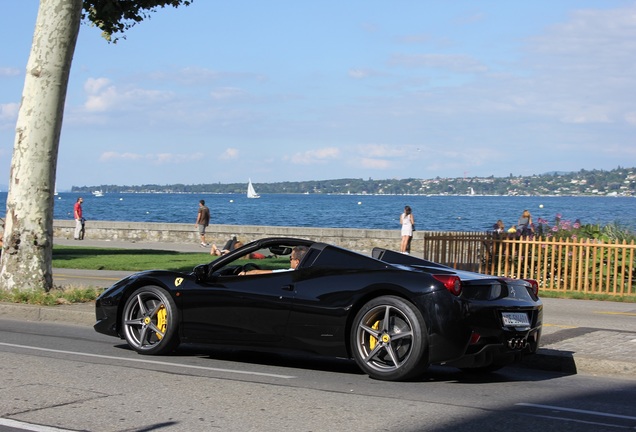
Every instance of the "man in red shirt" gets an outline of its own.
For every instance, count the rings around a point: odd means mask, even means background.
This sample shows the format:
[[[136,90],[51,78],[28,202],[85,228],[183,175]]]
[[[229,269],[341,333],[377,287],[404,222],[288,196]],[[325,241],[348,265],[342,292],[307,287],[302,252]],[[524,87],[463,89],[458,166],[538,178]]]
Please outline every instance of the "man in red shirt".
[[[74,217],[76,224],[74,234],[74,240],[82,240],[84,236],[84,221],[82,213],[82,208],[83,198],[79,197],[74,205]]]

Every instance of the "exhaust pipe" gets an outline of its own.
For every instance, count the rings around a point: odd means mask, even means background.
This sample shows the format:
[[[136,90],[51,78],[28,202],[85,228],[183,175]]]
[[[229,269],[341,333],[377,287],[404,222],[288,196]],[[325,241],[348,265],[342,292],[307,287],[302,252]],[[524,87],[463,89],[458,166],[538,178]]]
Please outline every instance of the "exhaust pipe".
[[[525,348],[528,344],[527,338],[512,338],[507,341],[507,345],[509,349],[516,350],[520,350]]]

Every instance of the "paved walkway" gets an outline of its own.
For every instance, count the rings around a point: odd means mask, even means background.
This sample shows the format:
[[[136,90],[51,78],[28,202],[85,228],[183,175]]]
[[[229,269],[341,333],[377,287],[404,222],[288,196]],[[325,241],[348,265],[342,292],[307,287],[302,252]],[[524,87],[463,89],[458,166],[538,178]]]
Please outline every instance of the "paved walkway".
[[[544,324],[542,340],[538,353],[525,359],[523,365],[527,367],[566,373],[580,373],[617,376],[623,378],[636,379],[636,304],[631,303],[578,301],[546,298],[544,302]],[[0,318],[46,321],[82,325],[93,325],[95,320],[93,303],[45,307],[0,303]],[[83,245],[93,247],[138,248],[195,252],[202,250],[197,244],[147,243],[117,242],[85,240],[81,242],[56,240],[57,244]],[[89,276],[116,280],[126,275],[126,272],[115,272],[68,270],[59,270],[79,276]],[[606,317],[615,321],[610,321],[594,318],[595,308],[600,310],[596,316]],[[579,309],[582,305],[581,311],[567,314],[568,310],[574,308]]]
[[[139,242],[124,240],[95,240],[89,239],[79,240],[55,238],[54,245],[93,247],[127,249],[139,249],[162,250],[182,252],[205,252],[209,253],[210,249],[201,247],[200,243],[196,242],[187,243],[177,242]]]

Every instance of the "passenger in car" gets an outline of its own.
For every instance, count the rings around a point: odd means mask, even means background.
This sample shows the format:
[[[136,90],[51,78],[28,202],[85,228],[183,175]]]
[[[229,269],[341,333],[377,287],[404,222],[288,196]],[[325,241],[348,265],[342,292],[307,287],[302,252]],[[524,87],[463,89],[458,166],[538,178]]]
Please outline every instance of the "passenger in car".
[[[305,246],[300,245],[293,248],[290,257],[290,269],[278,269],[274,270],[268,269],[257,269],[240,272],[239,275],[243,276],[246,275],[251,275],[273,273],[295,270],[298,266],[309,249]]]

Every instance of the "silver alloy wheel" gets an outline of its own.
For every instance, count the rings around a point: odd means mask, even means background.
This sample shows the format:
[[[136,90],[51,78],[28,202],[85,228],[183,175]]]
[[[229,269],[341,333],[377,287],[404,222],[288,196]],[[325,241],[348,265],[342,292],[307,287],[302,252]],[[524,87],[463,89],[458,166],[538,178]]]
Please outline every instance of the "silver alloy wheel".
[[[427,325],[421,312],[413,303],[402,297],[391,295],[385,295],[370,300],[357,312],[352,325],[350,334],[351,352],[358,366],[371,377],[379,380],[402,381],[412,379],[417,377],[425,372],[429,364],[429,349]]]
[[[409,359],[413,341],[413,325],[407,316],[399,309],[390,305],[380,305],[368,311],[362,318],[358,324],[356,339],[356,346],[365,362],[370,368],[382,372],[390,372],[399,368]]]
[[[148,354],[160,354],[172,350],[178,342],[175,332],[177,319],[176,314],[176,307],[173,301],[162,289],[152,286],[148,286],[135,291],[126,302],[122,317],[122,326],[125,339],[131,347],[139,353]]]

